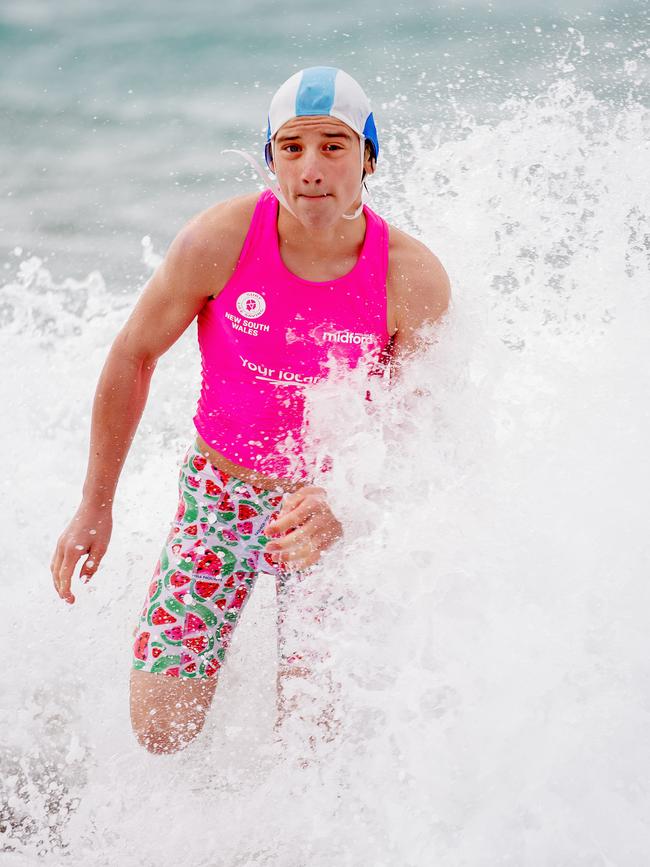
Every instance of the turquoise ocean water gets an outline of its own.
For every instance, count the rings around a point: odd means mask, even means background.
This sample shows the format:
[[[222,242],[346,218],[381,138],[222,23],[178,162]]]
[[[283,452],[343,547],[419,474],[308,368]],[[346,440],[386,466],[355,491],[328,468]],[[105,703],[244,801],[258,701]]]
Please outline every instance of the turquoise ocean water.
[[[0,861],[1,865],[261,867],[641,867],[650,848],[648,492],[650,280],[650,141],[648,4],[643,2],[331,4],[117,2],[6,0],[0,6],[0,161],[0,342],[1,568]],[[268,98],[295,69],[314,64],[340,65],[360,80],[373,101],[382,147],[370,203],[389,221],[422,239],[440,257],[450,276],[454,303],[436,342],[407,370],[402,387],[376,395],[372,417],[360,410],[353,382],[315,390],[309,401],[314,432],[330,444],[334,465],[327,494],[350,530],[345,544],[316,571],[308,601],[329,612],[318,630],[297,598],[291,624],[308,646],[327,647],[339,690],[340,739],[319,744],[311,768],[296,768],[306,733],[297,721],[281,754],[272,738],[275,677],[275,604],[272,581],[259,580],[230,652],[204,733],[185,753],[159,759],[143,752],[132,739],[128,715],[128,674],[133,627],[176,505],[176,471],[190,438],[200,379],[194,326],[161,360],[118,489],[111,546],[94,581],[66,608],[52,590],[48,564],[58,536],[78,505],[85,471],[93,390],[112,341],[171,239],[191,216],[221,198],[261,188],[249,166],[222,149],[236,146],[261,156]],[[311,689],[295,685],[306,718],[324,697],[318,677]],[[344,597],[345,612],[332,610],[327,601]]]
[[[647,97],[647,4],[639,2],[497,3],[398,4],[356,3],[349,7],[310,2],[288,9],[271,2],[211,3],[194,0],[182,8],[168,1],[140,6],[117,0],[96,4],[7,1],[0,12],[0,50],[4,58],[0,94],[3,131],[0,154],[4,168],[0,245],[5,256],[17,246],[46,259],[55,274],[78,277],[98,267],[112,291],[135,288],[142,276],[140,240],[148,234],[156,247],[165,247],[187,218],[214,201],[251,188],[251,175],[233,155],[221,155],[222,148],[239,147],[261,154],[269,96],[290,73],[305,65],[340,65],[362,81],[373,102],[382,138],[397,138],[400,158],[412,157],[408,129],[423,142],[461,134],[466,113],[480,123],[498,119],[502,101],[518,94],[532,99],[556,80],[570,80],[612,103]]]

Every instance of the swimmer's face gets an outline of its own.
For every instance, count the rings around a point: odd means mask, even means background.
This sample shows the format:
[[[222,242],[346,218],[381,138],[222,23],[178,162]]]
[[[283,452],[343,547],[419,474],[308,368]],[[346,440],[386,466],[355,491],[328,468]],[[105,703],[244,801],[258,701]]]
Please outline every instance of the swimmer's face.
[[[317,227],[335,224],[343,213],[352,213],[361,201],[360,191],[362,174],[359,135],[342,121],[328,116],[297,117],[283,125],[276,134],[273,145],[274,167],[279,185],[291,208],[305,225]],[[367,155],[363,166],[369,175],[374,171],[374,164]]]

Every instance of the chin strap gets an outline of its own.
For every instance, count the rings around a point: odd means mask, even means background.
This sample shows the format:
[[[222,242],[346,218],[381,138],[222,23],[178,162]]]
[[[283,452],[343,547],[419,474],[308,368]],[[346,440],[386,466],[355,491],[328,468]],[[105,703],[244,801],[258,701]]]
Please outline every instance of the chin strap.
[[[363,180],[360,185],[361,197],[361,204],[352,215],[342,214],[343,219],[352,220],[358,218],[363,211],[363,205],[367,202],[369,197],[363,187]],[[363,172],[365,160],[365,136],[361,134],[359,143],[360,145],[361,171],[363,178]]]
[[[297,219],[299,219],[297,215],[289,205],[284,195],[281,190],[278,182],[270,177],[268,173],[264,170],[258,160],[250,154],[239,149],[224,149],[220,153],[234,153],[243,157],[256,171],[264,183],[274,194],[280,203]],[[352,215],[343,214],[342,217],[348,220],[356,219],[362,214],[364,204],[369,200],[366,192],[361,184],[361,196],[362,200],[360,205]],[[365,157],[365,137],[360,138],[361,161],[362,171]]]
[[[225,149],[220,153],[234,153],[243,157],[257,172],[266,186],[273,192],[279,201],[294,217],[298,218],[287,202],[285,197],[281,190],[277,181],[272,180],[268,174],[262,167],[258,160],[250,154],[238,149]]]

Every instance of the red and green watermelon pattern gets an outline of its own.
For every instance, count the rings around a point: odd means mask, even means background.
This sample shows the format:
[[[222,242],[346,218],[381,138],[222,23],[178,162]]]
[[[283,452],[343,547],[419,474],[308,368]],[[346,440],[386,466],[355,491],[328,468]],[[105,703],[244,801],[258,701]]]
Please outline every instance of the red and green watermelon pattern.
[[[186,453],[179,477],[179,503],[162,551],[149,583],[133,646],[133,668],[189,679],[216,676],[223,665],[238,621],[254,587],[260,567],[277,575],[282,569],[263,552],[267,539],[264,535],[265,525],[279,514],[283,494],[275,490],[266,490],[229,475],[206,460],[192,444]]]

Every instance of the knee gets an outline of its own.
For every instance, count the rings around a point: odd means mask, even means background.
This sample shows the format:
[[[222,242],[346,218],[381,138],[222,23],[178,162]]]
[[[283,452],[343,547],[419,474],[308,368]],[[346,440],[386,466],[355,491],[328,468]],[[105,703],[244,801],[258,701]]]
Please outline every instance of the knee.
[[[132,729],[139,744],[152,754],[166,754],[178,752],[190,744],[202,730],[207,712],[216,686],[216,681],[193,681],[185,682],[179,679],[133,670],[131,674],[130,709]]]
[[[157,723],[152,719],[144,723],[132,721],[132,729],[138,743],[151,754],[158,755],[172,754],[182,751],[197,737],[203,727],[203,723],[198,723],[194,721],[190,721],[183,723],[171,722]]]

